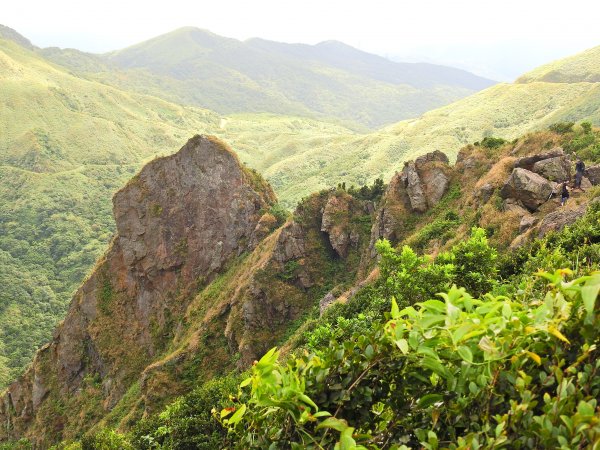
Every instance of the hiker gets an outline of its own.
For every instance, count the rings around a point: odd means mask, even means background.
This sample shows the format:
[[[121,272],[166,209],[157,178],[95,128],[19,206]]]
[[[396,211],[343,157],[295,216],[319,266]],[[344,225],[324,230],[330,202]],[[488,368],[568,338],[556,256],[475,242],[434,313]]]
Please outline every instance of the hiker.
[[[581,187],[581,184],[583,176],[585,169],[585,165],[582,160],[578,157],[577,156],[577,161],[575,167],[576,170],[575,179],[574,189],[578,189],[583,191]]]
[[[570,196],[569,191],[567,186],[567,182],[563,182],[562,184],[561,193],[561,207],[565,205],[567,203],[566,202]]]

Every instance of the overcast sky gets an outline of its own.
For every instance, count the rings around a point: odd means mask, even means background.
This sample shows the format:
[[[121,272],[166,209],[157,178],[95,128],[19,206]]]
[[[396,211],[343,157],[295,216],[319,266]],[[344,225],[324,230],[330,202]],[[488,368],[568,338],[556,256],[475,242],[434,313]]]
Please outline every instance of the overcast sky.
[[[94,52],[103,52],[127,46],[183,26],[197,26],[225,36],[241,39],[256,37],[286,42],[316,43],[324,40],[335,39],[365,50],[395,59],[432,61],[457,65],[497,79],[510,79],[538,65],[600,44],[600,2],[589,0],[558,1],[554,0],[365,0],[307,0],[297,1],[275,0],[104,0],[98,1],[74,0],[3,0],[0,9],[0,23],[15,29],[39,46],[71,47]]]

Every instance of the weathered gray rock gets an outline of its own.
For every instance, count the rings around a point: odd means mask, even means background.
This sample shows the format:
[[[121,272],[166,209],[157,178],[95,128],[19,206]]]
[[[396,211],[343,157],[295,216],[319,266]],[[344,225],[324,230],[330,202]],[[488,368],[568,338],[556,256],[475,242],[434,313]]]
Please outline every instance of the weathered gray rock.
[[[281,264],[285,264],[286,262],[304,257],[306,253],[305,244],[306,237],[305,236],[301,226],[295,222],[289,222],[284,225],[279,236],[273,255],[274,260]]]
[[[517,236],[511,243],[509,246],[509,248],[514,250],[519,248],[520,247],[521,247],[529,241],[530,235],[531,233],[526,232]]]
[[[479,188],[475,194],[475,198],[476,198],[480,205],[486,204],[489,200],[493,194],[495,190],[495,187],[490,183],[485,183]]]
[[[435,151],[419,157],[415,161],[415,167],[418,173],[426,199],[428,208],[432,207],[438,203],[446,192],[449,186],[449,161],[447,155],[439,151]]]
[[[425,212],[427,209],[427,201],[421,180],[415,166],[415,162],[411,161],[405,164],[405,166],[402,172],[402,181],[409,200],[411,209],[416,212]]]
[[[600,183],[600,164],[596,165],[588,166],[584,173],[587,178],[588,178],[592,185],[599,185]]]
[[[537,234],[539,239],[552,231],[558,231],[565,227],[565,226],[573,224],[574,222],[585,214],[587,207],[587,203],[574,209],[568,209],[565,207],[558,209],[544,217],[539,226]]]
[[[561,147],[557,147],[547,152],[530,156],[519,158],[515,163],[514,168],[521,168],[529,170],[532,170],[534,164],[540,161],[552,158],[565,156],[564,151]]]
[[[571,178],[571,163],[567,156],[562,156],[545,159],[537,162],[533,164],[532,171],[551,181],[559,182],[569,181]]]
[[[332,292],[329,292],[320,300],[319,305],[320,311],[320,315],[322,316],[326,309],[332,304],[336,301],[336,297],[334,296]]]
[[[507,198],[509,199],[504,200],[502,207],[503,211],[506,212],[516,213],[520,217],[524,216],[529,215],[529,211],[525,208],[521,202],[512,198]]]
[[[527,208],[531,211],[535,211],[542,204],[548,200],[553,190],[552,185],[548,180],[537,174],[528,170],[520,168],[515,168],[504,186],[502,187],[501,194],[503,198],[512,198],[518,200]]]
[[[330,243],[333,248],[340,257],[345,258],[348,253],[348,248],[350,244],[350,239],[349,230],[345,223],[348,216],[350,207],[349,203],[351,199],[346,195],[331,195],[328,200],[323,211],[322,218],[321,231],[328,233]]]
[[[523,233],[535,225],[538,221],[536,217],[529,214],[522,216],[519,226],[519,233]]]

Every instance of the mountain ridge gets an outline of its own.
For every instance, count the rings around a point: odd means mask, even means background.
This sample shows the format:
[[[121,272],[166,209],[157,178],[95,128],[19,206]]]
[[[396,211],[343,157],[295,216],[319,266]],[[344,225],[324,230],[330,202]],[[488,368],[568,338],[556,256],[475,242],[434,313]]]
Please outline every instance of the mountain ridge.
[[[223,114],[254,112],[263,112],[314,117],[327,120],[345,121],[356,129],[376,127],[414,116],[489,86],[494,82],[457,69],[424,64],[396,63],[345,45],[323,43],[315,45],[279,43],[256,38],[244,41],[223,37],[209,31],[191,27],[184,27],[126,48],[100,55],[89,55],[68,50],[66,56],[58,49],[41,49],[40,54],[84,75],[131,90],[147,93],[180,103],[208,108]],[[229,100],[230,93],[235,93],[236,103]]]

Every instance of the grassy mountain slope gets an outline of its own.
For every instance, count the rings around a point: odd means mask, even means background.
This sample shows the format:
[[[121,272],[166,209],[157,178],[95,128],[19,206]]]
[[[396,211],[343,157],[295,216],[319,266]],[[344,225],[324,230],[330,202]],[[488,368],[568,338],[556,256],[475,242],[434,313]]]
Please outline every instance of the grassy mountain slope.
[[[223,117],[209,111],[183,107],[152,97],[130,93],[75,76],[26,49],[8,41],[0,41],[0,240],[0,249],[8,253],[2,267],[18,295],[7,295],[4,303],[14,310],[2,309],[0,321],[9,324],[11,315],[27,317],[3,341],[22,344],[0,346],[6,365],[0,365],[1,384],[12,379],[32,353],[31,335],[39,345],[48,337],[51,328],[46,325],[59,319],[72,291],[104,248],[114,227],[110,213],[110,196],[147,158],[176,150],[187,136],[200,132],[216,134],[232,144],[243,160],[266,175],[283,203],[289,207],[314,190],[334,186],[340,182],[363,184],[379,176],[389,177],[406,160],[436,148],[454,156],[461,145],[480,140],[487,134],[511,139],[529,130],[561,120],[590,120],[600,124],[600,83],[556,83],[538,82],[498,85],[456,103],[370,134],[359,135],[344,127],[312,119],[261,114],[239,114]],[[596,58],[590,66],[600,73],[600,62]],[[38,286],[50,293],[45,297],[38,297]],[[32,298],[46,298],[42,303]],[[31,308],[20,305],[39,305]]]
[[[102,401],[103,374],[88,373],[81,388],[61,409],[45,399],[57,413],[42,420],[67,424],[51,431],[68,441],[80,440],[65,448],[149,449],[154,448],[265,448],[274,441],[287,449],[292,441],[311,449],[313,433],[325,449],[334,445],[343,426],[361,427],[361,432],[348,435],[380,449],[398,441],[419,449],[419,442],[434,442],[434,438],[418,429],[433,430],[451,443],[460,436],[494,444],[500,436],[518,442],[528,435],[521,448],[555,448],[556,434],[593,443],[597,437],[598,421],[592,419],[600,386],[593,376],[597,349],[579,345],[597,340],[597,307],[593,321],[589,321],[596,300],[573,303],[573,307],[551,301],[558,287],[571,302],[574,284],[549,286],[532,275],[535,270],[571,269],[554,276],[572,278],[597,270],[600,247],[599,208],[596,203],[576,225],[517,251],[506,248],[519,232],[519,215],[503,209],[497,193],[482,201],[477,191],[483,183],[503,184],[516,158],[538,154],[558,145],[568,148],[582,135],[545,132],[533,133],[497,149],[468,145],[450,176],[449,188],[439,203],[421,215],[402,208],[393,213],[402,229],[394,244],[410,244],[414,249],[395,250],[389,243],[379,247],[383,258],[366,287],[343,294],[358,264],[359,247],[344,258],[333,257],[321,230],[326,208],[334,197],[351,201],[332,214],[338,226],[359,226],[368,236],[370,221],[363,221],[364,208],[355,209],[361,216],[353,217],[351,203],[361,202],[342,189],[310,195],[295,212],[292,220],[305,230],[305,255],[277,265],[274,255],[283,234],[293,229],[291,221],[267,237],[252,253],[242,255],[211,283],[191,294],[193,299],[165,353],[159,355],[114,407],[106,408]],[[394,339],[394,327],[383,327],[393,297],[402,307],[415,306],[440,292],[449,290],[452,307],[430,301],[431,314]],[[543,415],[550,398],[569,417],[578,412],[597,434],[574,432],[561,427],[562,419],[551,412],[547,415],[557,432],[547,434],[530,415]],[[253,366],[245,348],[231,348],[231,336],[236,340],[249,325],[252,338],[267,351],[272,344],[283,344],[284,363],[269,355]],[[533,213],[539,221],[552,212],[573,213],[598,196],[598,188],[574,194],[564,209],[555,198]],[[315,427],[325,416],[304,419],[303,410],[315,414],[316,405],[340,419],[328,434]],[[342,289],[333,295],[343,299],[320,317],[316,303],[324,291],[337,287]],[[563,374],[576,385],[570,392],[577,399],[565,405],[553,379]],[[299,320],[275,321],[291,305],[305,310]],[[253,378],[252,386],[238,390],[240,360]],[[242,427],[221,420],[242,407]],[[597,297],[598,276],[578,281]],[[193,388],[193,392],[181,398],[158,414],[156,407]],[[386,210],[398,191],[390,186],[381,204]],[[522,421],[506,420],[525,406],[529,412]],[[453,288],[453,284],[467,288],[476,300]],[[581,401],[590,402],[591,412],[582,413]],[[527,403],[531,389],[541,401]],[[303,280],[320,280],[306,290]],[[32,435],[35,440],[56,438],[49,435]],[[599,130],[587,133],[599,142]],[[254,329],[258,315],[265,321]],[[116,351],[123,342],[110,342]],[[365,434],[379,436],[369,442]],[[496,423],[505,422],[499,433]],[[481,414],[469,415],[474,407]],[[574,369],[585,373],[579,379]],[[369,245],[362,235],[358,242]],[[490,429],[478,424],[490,422]]]
[[[87,72],[98,72],[94,76],[106,82],[183,103],[211,109],[224,114],[246,112],[263,112],[334,118],[362,127],[376,127],[411,117],[461,98],[493,84],[493,82],[461,70],[428,64],[395,63],[384,58],[366,53],[337,42],[326,42],[313,46],[298,44],[286,44],[257,39],[244,42],[219,36],[204,30],[187,27],[103,56],[104,65],[90,55],[71,53],[66,57],[56,49],[41,51],[45,56],[76,70]],[[111,70],[107,66],[123,69],[119,71]]]
[[[600,59],[600,46],[586,50],[578,54],[552,62],[535,69],[519,78],[517,82],[522,83],[526,83],[534,81],[541,81],[557,83],[592,82],[600,82],[600,72],[598,69],[598,59]]]
[[[291,146],[277,150],[277,162],[268,166],[259,166],[285,201],[296,201],[312,187],[324,188],[340,181],[361,184],[371,181],[378,176],[388,177],[397,169],[400,161],[434,150],[441,150],[453,158],[462,146],[482,139],[487,136],[499,136],[506,139],[513,139],[529,131],[542,128],[556,122],[589,120],[595,124],[600,124],[600,82],[553,83],[538,81],[527,83],[502,83],[446,106],[426,113],[417,119],[407,120],[366,135],[338,136],[321,143],[296,147],[294,153],[290,153]],[[600,75],[600,53],[596,50],[592,65],[587,52],[583,64],[587,65]]]
[[[175,151],[187,137],[199,132],[222,134],[226,120],[210,111],[176,105],[157,98],[123,91],[97,82],[79,78],[12,41],[0,40],[0,250],[2,254],[0,277],[8,288],[0,296],[0,386],[14,379],[31,358],[35,348],[49,339],[53,324],[62,318],[71,295],[106,246],[114,230],[111,208],[111,196],[148,159]],[[240,154],[245,161],[262,159],[271,152],[269,145],[255,151],[254,133],[272,137],[274,146],[287,136],[302,138],[352,133],[345,128],[310,119],[261,116],[255,120],[249,119],[227,133],[233,141],[243,143]]]
[[[124,93],[113,88],[74,77],[42,60],[34,54],[11,42],[0,40],[0,248],[2,255],[0,274],[4,287],[0,311],[0,353],[0,383],[4,384],[16,376],[31,357],[35,347],[48,340],[53,324],[62,317],[72,292],[106,246],[114,227],[110,212],[111,194],[132,175],[142,160],[155,154],[157,148],[169,148],[195,130],[208,128],[218,117],[206,111],[186,109],[154,98]]]

